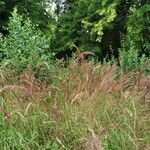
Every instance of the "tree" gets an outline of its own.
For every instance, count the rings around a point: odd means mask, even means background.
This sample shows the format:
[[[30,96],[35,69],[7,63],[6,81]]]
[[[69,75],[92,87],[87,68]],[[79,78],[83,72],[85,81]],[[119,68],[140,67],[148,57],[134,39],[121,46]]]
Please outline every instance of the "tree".
[[[59,6],[57,11],[59,15],[57,25],[56,39],[54,41],[54,46],[56,51],[65,51],[72,50],[72,44],[74,44],[82,50],[96,51],[99,53],[99,57],[108,57],[109,59],[113,56],[117,58],[119,55],[119,49],[125,46],[121,43],[127,43],[127,41],[131,41],[129,45],[132,43],[137,44],[138,52],[143,53],[149,46],[148,42],[149,36],[149,9],[150,7],[147,0],[100,0],[102,1],[94,0],[68,0],[64,1],[63,14],[60,6]],[[62,5],[59,0],[57,0],[58,5]],[[128,37],[131,40],[127,40]]]
[[[15,6],[16,8],[17,6],[18,11],[21,15],[25,17],[29,17],[34,23],[34,24],[38,25],[42,30],[47,29],[49,24],[52,19],[50,15],[46,12],[44,2],[43,4],[43,0],[11,0],[0,0],[0,31],[1,33],[6,34],[8,32],[7,29],[7,25],[12,12]]]
[[[124,43],[125,41],[128,49],[132,46],[136,49],[138,49],[140,57],[143,53],[146,54],[148,56],[150,56],[150,46],[149,42],[150,38],[150,5],[147,0],[142,0],[140,1],[136,1],[133,3],[131,8],[132,8],[128,17],[128,19],[126,23],[127,29],[127,35],[126,33]]]
[[[43,33],[36,29],[35,24],[34,26],[29,18],[25,19],[17,13],[17,9],[15,8],[10,19],[9,24],[8,22],[9,35],[6,36],[2,38],[0,38],[0,67],[2,66],[3,68],[3,64],[7,64],[7,67],[12,69],[16,71],[16,73],[21,73],[25,68],[30,67],[33,69],[37,69],[41,67],[45,66],[45,62],[49,63],[51,59],[51,54],[48,50],[49,46],[49,38],[46,37]]]
[[[64,51],[69,48],[70,49],[72,49],[72,44],[74,44],[84,51],[85,50],[92,51],[96,53],[98,53],[99,57],[104,57],[107,55],[107,51],[105,55],[104,53],[104,49],[107,49],[102,45],[100,44],[102,39],[106,39],[103,36],[104,32],[108,30],[111,30],[112,26],[112,23],[115,18],[116,14],[115,13],[116,2],[112,1],[113,3],[111,4],[107,2],[103,1],[91,0],[88,1],[84,0],[78,0],[74,1],[66,1],[65,5],[69,5],[66,11],[64,11],[64,14],[60,15],[59,19],[58,20],[57,36],[56,50],[59,51]]]

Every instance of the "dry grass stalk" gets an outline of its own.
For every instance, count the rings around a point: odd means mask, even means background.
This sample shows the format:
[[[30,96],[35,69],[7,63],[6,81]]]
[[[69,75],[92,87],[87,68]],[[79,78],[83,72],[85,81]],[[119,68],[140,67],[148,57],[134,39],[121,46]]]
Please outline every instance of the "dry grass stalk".
[[[32,71],[28,71],[23,74],[20,78],[20,80],[19,84],[10,85],[6,85],[1,88],[0,90],[0,94],[7,92],[5,91],[17,92],[19,97],[21,98],[34,99],[40,103],[43,104],[43,98],[46,96],[52,96],[58,99],[56,89],[56,88],[53,87],[57,87],[57,92],[58,91],[64,94],[65,99],[73,104],[73,103],[82,101],[87,100],[92,100],[101,95],[110,94],[116,97],[121,95],[119,94],[123,94],[126,98],[127,97],[127,93],[131,93],[134,92],[139,93],[139,97],[145,101],[149,101],[150,97],[149,98],[150,92],[149,94],[150,88],[150,78],[144,75],[144,73],[134,74],[130,73],[123,75],[118,78],[117,76],[118,76],[117,66],[113,65],[95,65],[91,63],[88,63],[83,61],[81,66],[77,64],[79,63],[75,60],[71,61],[70,62],[68,68],[68,72],[66,76],[62,76],[61,80],[60,78],[60,83],[56,86],[52,84],[48,86],[46,80],[39,84],[38,80],[33,75]],[[59,70],[60,64],[59,67],[56,67],[56,72],[55,70],[52,78],[54,79]],[[83,57],[83,55],[85,53],[81,53]]]
[[[117,101],[124,100],[129,100],[133,97],[133,93],[143,100],[144,102],[148,102],[150,89],[150,78],[146,76],[142,73],[137,74],[129,73],[125,75],[118,75],[118,71],[116,65],[95,65],[91,63],[84,62],[80,65],[76,62],[71,61],[69,65],[67,69],[68,69],[67,74],[62,76],[59,83],[56,85],[52,83],[48,87],[46,80],[41,83],[40,84],[31,71],[27,71],[20,77],[20,81],[15,84],[11,85],[7,82],[0,90],[0,95],[4,94],[3,95],[4,99],[11,93],[15,93],[17,102],[17,97],[21,97],[21,100],[26,97],[28,100],[25,104],[23,100],[18,104],[26,106],[22,107],[25,111],[19,111],[23,109],[18,109],[9,113],[0,107],[0,110],[4,115],[6,121],[11,122],[11,116],[14,114],[18,116],[22,121],[25,121],[31,107],[33,105],[39,108],[43,112],[48,111],[47,116],[50,115],[54,119],[56,123],[56,127],[54,133],[54,137],[58,137],[58,141],[60,144],[63,143],[62,131],[61,124],[63,121],[63,111],[69,112],[63,109],[61,105],[67,105],[68,109],[74,108],[77,109],[69,113],[71,119],[79,118],[77,117],[83,113],[86,124],[94,124],[98,107],[96,106],[101,104],[99,99],[106,95],[109,100],[105,109],[109,109],[111,116],[111,112],[119,109]],[[135,115],[133,111],[125,107],[120,112],[122,112],[131,118],[135,117],[134,118],[134,132],[138,131],[140,127],[142,127],[145,122],[148,122],[150,116],[148,115],[149,111],[148,105],[141,105],[140,111],[143,111],[143,116],[133,116]],[[97,135],[92,131],[92,135],[87,138],[84,142],[78,145],[78,150],[102,150],[103,148],[99,139]],[[50,107],[49,103],[44,100],[48,97],[52,98],[54,105]],[[113,128],[112,126],[104,128],[99,135],[102,135],[108,132],[109,128]],[[51,79],[55,79],[56,72],[53,78]],[[144,98],[141,96],[143,94]],[[77,103],[79,105],[74,105]],[[134,134],[138,136],[135,132]],[[10,104],[12,103],[8,101]]]

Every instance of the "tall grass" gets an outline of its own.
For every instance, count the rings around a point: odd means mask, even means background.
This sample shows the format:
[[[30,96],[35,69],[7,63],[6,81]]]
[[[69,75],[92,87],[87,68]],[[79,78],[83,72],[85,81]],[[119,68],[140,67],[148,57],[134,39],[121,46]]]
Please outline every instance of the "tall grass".
[[[75,60],[71,60],[67,68],[63,69],[60,64],[45,80],[39,81],[31,70],[26,70],[23,74],[18,77],[11,72],[0,76],[0,89],[0,149],[8,150],[11,149],[17,150],[24,149],[29,149],[72,150],[72,149],[79,150],[89,149],[92,150],[100,149],[113,150],[139,150],[143,149],[148,150],[150,146],[150,78],[144,75],[144,73],[140,72],[124,74],[118,71],[118,68],[114,65],[102,65],[84,62],[80,64]],[[53,82],[49,82],[50,79]]]

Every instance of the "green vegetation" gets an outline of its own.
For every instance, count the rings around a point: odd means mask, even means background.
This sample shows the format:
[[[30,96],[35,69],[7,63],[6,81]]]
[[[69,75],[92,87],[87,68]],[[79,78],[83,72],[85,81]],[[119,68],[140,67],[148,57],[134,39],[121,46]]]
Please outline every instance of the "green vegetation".
[[[147,0],[140,1],[134,0],[127,1],[121,0],[67,0],[63,2],[60,0],[51,0],[48,4],[46,0],[15,0],[11,3],[7,0],[0,0],[0,149],[9,150],[38,150],[110,150],[150,150],[150,63],[149,56],[150,52],[149,35],[150,28],[149,27],[150,19],[149,15],[150,7]],[[56,6],[55,10],[51,11],[48,7],[53,1]]]
[[[6,77],[2,79],[4,84],[0,92],[1,96],[0,135],[0,142],[1,149],[50,149],[54,150],[63,149],[82,149],[80,147],[84,141],[92,135],[91,130],[93,130],[97,137],[100,139],[103,146],[106,150],[114,149],[115,150],[119,150],[148,148],[150,139],[149,133],[150,129],[149,110],[149,78],[144,76],[142,73],[135,74],[131,73],[127,75],[121,75],[116,81],[117,73],[117,67],[114,65],[95,65],[91,63],[83,63],[81,67],[73,60],[69,64],[67,71],[62,74],[59,78],[59,83],[57,80],[59,72],[62,72],[61,68],[57,68],[57,76],[56,71],[48,77],[54,80],[50,85],[45,82],[39,83],[30,70],[23,73],[19,78],[12,75],[9,79]]]
[[[15,9],[10,20],[10,22],[8,26],[9,30],[9,35],[1,39],[1,46],[0,48],[2,53],[5,54],[5,58],[1,58],[3,64],[3,62],[7,61],[7,66],[9,66],[17,72],[19,72],[21,71],[29,65],[29,64],[32,65],[32,68],[35,67],[37,68],[37,64],[38,66],[40,61],[41,62],[44,63],[44,61],[49,61],[46,54],[49,47],[49,38],[46,38],[46,36],[42,35],[42,33],[38,31],[36,31],[35,27],[34,27],[29,19],[28,19],[23,22],[23,19],[22,17],[17,14],[17,10]]]

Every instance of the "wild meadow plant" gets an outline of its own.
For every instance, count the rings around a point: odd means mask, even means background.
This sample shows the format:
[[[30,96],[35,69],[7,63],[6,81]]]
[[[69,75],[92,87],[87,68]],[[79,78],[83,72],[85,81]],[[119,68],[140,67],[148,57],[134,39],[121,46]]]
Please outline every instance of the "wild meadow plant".
[[[31,70],[26,70],[19,77],[14,75],[11,80],[3,80],[0,90],[0,149],[34,149],[69,150],[73,149],[78,150],[92,150],[104,149],[108,150],[113,149],[117,150],[138,149],[149,150],[150,132],[150,114],[149,104],[150,79],[141,72],[122,74],[122,72],[118,72],[118,67],[114,65],[103,65],[84,62],[79,65],[76,60],[70,60],[69,64],[65,71],[62,72],[61,66],[56,67],[56,69],[50,76],[46,77],[54,80],[49,84],[46,79],[40,83]]]

